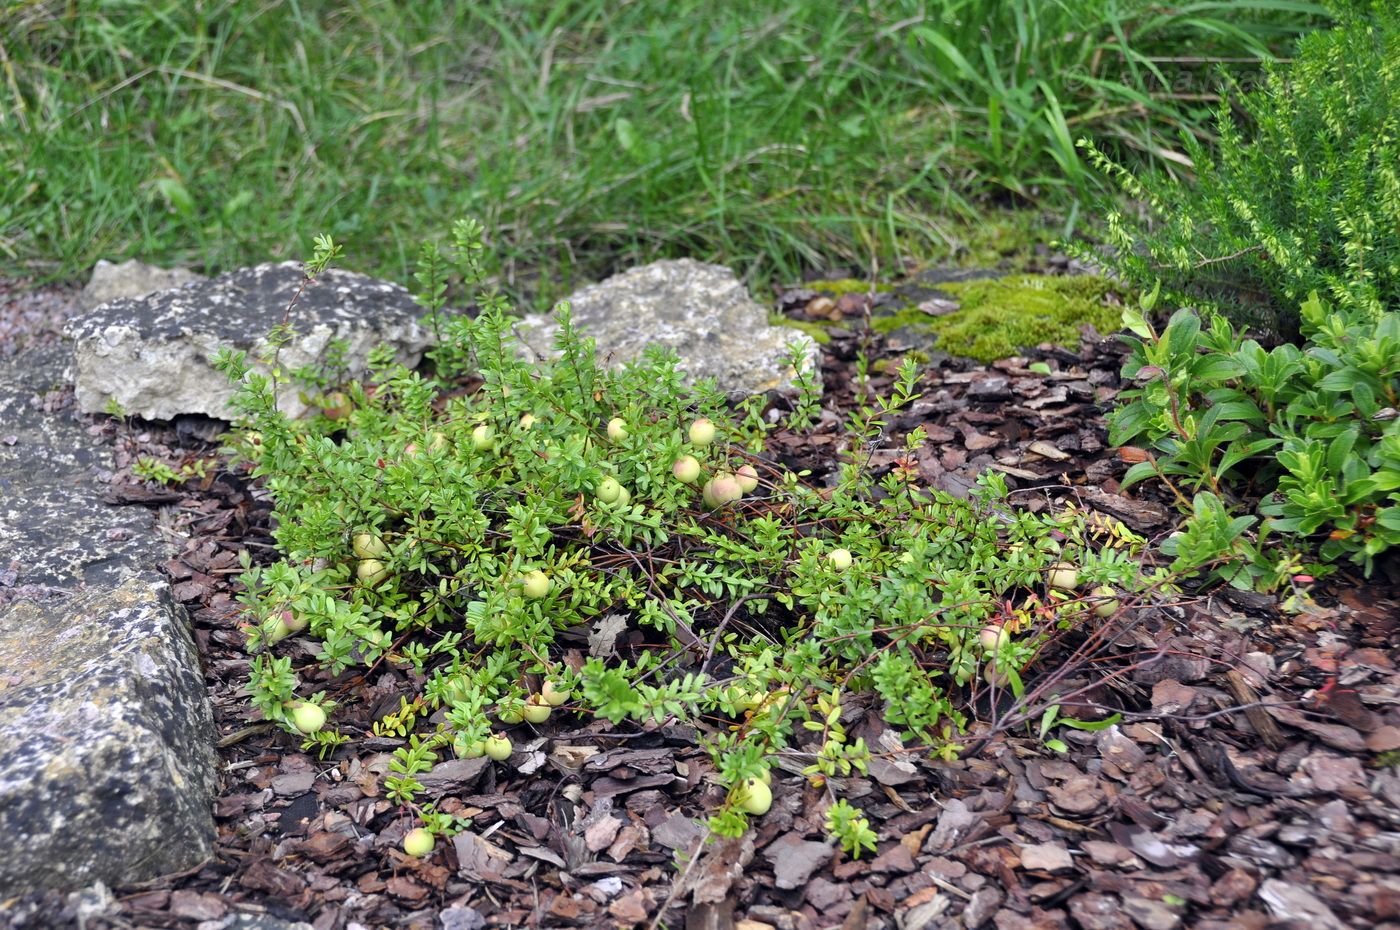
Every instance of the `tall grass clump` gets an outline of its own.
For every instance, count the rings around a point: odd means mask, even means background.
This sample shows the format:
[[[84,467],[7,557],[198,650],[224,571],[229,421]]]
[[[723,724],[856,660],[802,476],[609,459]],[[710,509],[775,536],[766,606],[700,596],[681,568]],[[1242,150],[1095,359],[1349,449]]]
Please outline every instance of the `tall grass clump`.
[[[1218,97],[1221,66],[1235,65],[1241,77],[1249,81],[1276,47],[1286,49],[1303,25],[1325,14],[1318,4],[1288,0],[1253,0],[1166,5],[1138,0],[944,0],[904,30],[902,62],[912,80],[923,84],[946,107],[948,129],[979,171],[978,184],[1035,199],[1047,190],[1088,190],[1096,184],[1077,154],[1074,139],[1086,131],[1111,142],[1114,151],[1139,153],[1166,167],[1190,164],[1176,141],[1180,133],[1193,140],[1207,134],[1203,118]]]
[[[671,254],[723,259],[762,279],[814,265],[890,263],[956,252],[987,202],[1015,202],[1059,211],[1095,180],[1082,170],[1070,140],[1087,131],[1151,160],[1177,159],[1176,132],[1202,132],[1199,107],[1214,98],[1214,67],[1253,68],[1318,20],[1318,7],[1296,0],[1202,3],[1166,10],[1142,0],[953,0],[834,4],[802,0],[737,0],[733,3],[486,0],[477,3],[272,0],[261,4],[11,0],[0,5],[0,166],[0,262],[53,276],[78,273],[98,257],[140,256],[217,268],[304,251],[298,230],[322,229],[350,245],[365,269],[401,278],[410,272],[412,232],[453,213],[480,214],[497,235],[498,277],[515,294],[569,286],[634,261]]]

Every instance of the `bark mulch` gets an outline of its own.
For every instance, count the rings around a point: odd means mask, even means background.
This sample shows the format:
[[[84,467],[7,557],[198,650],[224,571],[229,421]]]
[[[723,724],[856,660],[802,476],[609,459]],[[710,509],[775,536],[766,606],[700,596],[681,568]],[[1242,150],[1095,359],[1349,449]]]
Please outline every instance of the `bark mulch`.
[[[656,927],[720,930],[982,927],[1170,930],[1175,927],[1400,927],[1400,677],[1394,645],[1400,617],[1400,587],[1346,577],[1300,588],[1309,609],[1285,614],[1274,597],[1212,590],[1145,607],[1094,633],[1058,640],[1026,683],[1034,695],[1060,694],[1066,714],[1094,718],[1116,709],[1122,721],[1100,731],[1054,730],[1068,751],[1052,752],[1003,694],[974,694],[981,716],[955,762],[886,752],[863,777],[840,780],[836,792],[864,808],[881,840],[876,854],[853,861],[827,843],[822,826],[826,794],[809,786],[791,760],[774,776],[774,809],[744,838],[705,844],[704,817],[723,798],[694,728],[565,721],[513,728],[517,752],[508,766],[477,759],[447,761],[423,780],[437,809],[472,817],[473,826],[420,862],[398,851],[411,818],[383,797],[382,781],[394,743],[364,735],[324,762],[301,752],[289,736],[253,722],[244,686],[249,664],[238,614],[238,552],[271,560],[267,497],[246,476],[228,471],[197,431],[107,422],[118,459],[112,502],[157,507],[163,524],[186,535],[182,553],[162,566],[194,620],[228,773],[217,807],[218,854],[196,870],[116,891],[112,909],[81,921],[85,927],[224,928],[240,913],[303,920],[317,928]],[[1024,507],[1076,506],[1154,538],[1172,530],[1173,512],[1148,488],[1121,495],[1116,482],[1128,465],[1107,448],[1101,410],[1117,392],[1121,345],[1089,334],[1078,352],[1049,347],[990,367],[936,356],[924,379],[925,396],[895,424],[895,438],[922,424],[931,441],[913,465],[928,484],[960,495],[987,468],[1002,471]],[[860,297],[826,353],[827,412],[814,434],[775,436],[773,455],[822,479],[833,469],[842,419],[861,389],[853,378],[859,353],[878,370],[901,346],[862,335]],[[371,716],[391,712],[414,685],[406,672],[384,665],[368,676],[336,678],[331,687],[356,690]],[[19,927],[78,926],[77,899],[35,894],[0,906],[0,917]],[[205,460],[209,476],[170,490],[142,483],[129,473],[138,456],[154,456],[175,467]],[[847,726],[878,750],[889,747],[876,707],[855,699],[846,710]],[[799,314],[815,298],[785,295],[779,307]],[[871,460],[876,470],[896,467],[896,453],[881,450]],[[289,640],[296,662],[310,664],[314,651]]]

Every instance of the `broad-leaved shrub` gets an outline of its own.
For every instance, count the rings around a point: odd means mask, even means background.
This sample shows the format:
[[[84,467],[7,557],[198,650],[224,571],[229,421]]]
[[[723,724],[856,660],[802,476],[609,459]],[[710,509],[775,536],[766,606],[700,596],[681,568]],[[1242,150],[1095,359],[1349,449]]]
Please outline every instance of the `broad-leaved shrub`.
[[[1301,307],[1303,345],[1286,344],[1267,350],[1217,316],[1206,327],[1192,310],[1179,310],[1159,333],[1138,308],[1125,311],[1124,322],[1138,339],[1123,374],[1136,383],[1119,397],[1123,403],[1110,417],[1110,439],[1115,445],[1138,444],[1150,450],[1148,457],[1131,468],[1121,484],[1126,487],[1153,475],[1171,483],[1185,505],[1187,492],[1194,496],[1186,532],[1168,547],[1182,570],[1212,563],[1219,575],[1240,585],[1257,584],[1263,571],[1240,535],[1256,522],[1252,517],[1227,515],[1225,502],[1254,496],[1270,530],[1315,541],[1325,561],[1349,560],[1371,571],[1375,558],[1400,540],[1400,311],[1353,315],[1334,311],[1314,293]]]

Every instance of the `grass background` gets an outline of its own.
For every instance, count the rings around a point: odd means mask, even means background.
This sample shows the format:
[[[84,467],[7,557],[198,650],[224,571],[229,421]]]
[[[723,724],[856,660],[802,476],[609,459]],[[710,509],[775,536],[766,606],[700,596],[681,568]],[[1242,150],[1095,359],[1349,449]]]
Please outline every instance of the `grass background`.
[[[363,0],[176,0],[0,0],[0,264],[49,278],[80,276],[99,256],[186,263],[211,272],[263,259],[304,256],[315,233],[329,233],[346,246],[348,266],[406,280],[418,242],[461,215],[478,215],[491,231],[507,290],[545,298],[632,262],[678,253],[725,261],[758,285],[841,264],[865,268],[945,259],[1060,233],[1079,220],[1079,202],[1096,187],[1073,147],[1080,135],[1168,172],[1183,170],[1179,131],[1202,133],[1223,68],[1248,81],[1260,58],[1287,51],[1296,35],[1326,20],[1321,7],[1301,0],[1229,0],[1168,6],[1134,0],[882,0],[862,4],[806,0],[481,0],[474,2]]]

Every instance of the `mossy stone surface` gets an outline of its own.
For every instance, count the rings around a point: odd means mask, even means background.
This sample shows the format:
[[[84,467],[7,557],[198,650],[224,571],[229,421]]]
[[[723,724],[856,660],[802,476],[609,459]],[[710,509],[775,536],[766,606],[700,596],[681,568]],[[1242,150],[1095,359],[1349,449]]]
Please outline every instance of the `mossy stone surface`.
[[[1121,306],[1110,298],[1119,289],[1107,280],[1094,276],[1054,276],[1023,274],[998,279],[951,282],[939,286],[962,303],[958,311],[934,319],[912,306],[874,320],[875,329],[887,333],[906,328],[922,329],[938,336],[937,347],[942,351],[988,363],[1017,354],[1022,349],[1047,342],[1072,347],[1078,345],[1080,326],[1090,325],[1103,334],[1120,329]]]

